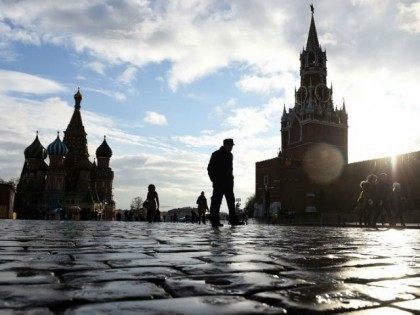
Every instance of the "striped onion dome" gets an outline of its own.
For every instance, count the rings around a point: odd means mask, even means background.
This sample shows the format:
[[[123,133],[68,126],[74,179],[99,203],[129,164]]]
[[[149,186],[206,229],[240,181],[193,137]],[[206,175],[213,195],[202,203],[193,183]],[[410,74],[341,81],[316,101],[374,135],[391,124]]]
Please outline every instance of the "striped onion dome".
[[[35,140],[24,150],[24,154],[25,158],[34,158],[45,159],[47,156],[47,152],[40,142],[38,136],[38,132],[37,130]]]
[[[48,155],[53,156],[63,156],[67,154],[68,153],[68,149],[64,143],[60,140],[59,136],[59,132],[57,132],[57,137],[52,143],[48,145],[47,149]]]
[[[104,136],[104,139],[101,145],[97,148],[96,152],[96,156],[98,157],[102,157],[109,158],[112,156],[112,151],[108,144],[107,144],[106,140],[106,136]]]

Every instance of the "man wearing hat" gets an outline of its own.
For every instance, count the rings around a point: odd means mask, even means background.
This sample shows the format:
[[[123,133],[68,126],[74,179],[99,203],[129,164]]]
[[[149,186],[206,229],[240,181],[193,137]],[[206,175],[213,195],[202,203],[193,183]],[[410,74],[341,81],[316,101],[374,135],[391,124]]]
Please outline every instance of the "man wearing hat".
[[[223,144],[220,149],[212,153],[207,169],[209,177],[213,184],[213,194],[211,198],[210,215],[212,226],[215,227],[223,226],[220,222],[219,213],[223,195],[225,196],[229,211],[229,220],[232,225],[238,225],[239,223],[235,211],[235,199],[233,191],[234,182],[233,171],[233,156],[231,152],[234,144],[233,139],[224,139]]]

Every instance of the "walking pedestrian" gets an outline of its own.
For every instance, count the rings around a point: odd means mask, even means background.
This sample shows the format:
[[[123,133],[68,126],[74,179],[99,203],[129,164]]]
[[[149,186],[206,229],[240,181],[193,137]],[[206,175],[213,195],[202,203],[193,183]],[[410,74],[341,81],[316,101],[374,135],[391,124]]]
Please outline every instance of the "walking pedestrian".
[[[378,219],[380,215],[384,212],[386,213],[390,226],[394,226],[393,218],[391,212],[390,206],[391,188],[388,182],[388,175],[385,173],[381,173],[378,177],[375,187],[374,200],[374,216],[372,222],[372,226],[375,227]]]
[[[359,225],[360,227],[367,226],[369,222],[367,208],[368,199],[367,197],[368,191],[370,184],[368,181],[362,181],[360,184],[361,191],[359,196],[357,200],[355,210],[357,211],[359,218]]]
[[[405,198],[402,194],[401,190],[401,186],[399,183],[395,182],[394,184],[393,182],[392,201],[392,205],[395,221],[395,223],[400,222],[403,227],[405,227],[405,221],[404,223],[403,213],[405,209]]]
[[[202,191],[196,202],[198,206],[198,220],[199,224],[204,223],[202,224],[206,224],[206,222],[205,215],[207,210],[209,210],[207,203],[207,199],[206,199],[204,191]]]
[[[159,213],[159,200],[158,195],[156,191],[155,185],[151,184],[148,187],[148,191],[146,201],[147,199],[147,219],[149,223],[151,223],[156,220],[156,213]]]
[[[367,176],[366,181],[367,183],[365,187],[366,195],[366,201],[365,208],[367,225],[371,226],[372,224],[373,218],[375,214],[375,189],[377,180],[377,176],[375,174],[371,174]]]
[[[217,227],[224,226],[220,222],[220,218],[219,216],[222,199],[225,196],[229,211],[230,224],[233,226],[240,224],[235,213],[235,199],[233,190],[234,186],[233,167],[233,156],[231,152],[234,145],[233,139],[224,139],[223,144],[220,149],[212,153],[207,169],[209,177],[213,184],[213,194],[211,199],[210,212],[212,226]]]

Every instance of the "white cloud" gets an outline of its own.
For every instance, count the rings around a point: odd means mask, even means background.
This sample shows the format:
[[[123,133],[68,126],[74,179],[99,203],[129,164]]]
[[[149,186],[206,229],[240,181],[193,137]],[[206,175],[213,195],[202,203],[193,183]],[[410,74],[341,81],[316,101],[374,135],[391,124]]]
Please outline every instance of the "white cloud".
[[[298,78],[293,74],[295,73],[288,72],[284,73],[275,73],[267,75],[251,74],[253,75],[245,75],[235,84],[238,88],[245,92],[254,92],[258,93],[269,94],[273,92],[283,90],[286,95],[286,99],[291,102],[294,97],[294,91],[293,87],[298,83]]]
[[[85,67],[88,68],[93,71],[101,75],[104,75],[105,73],[106,66],[105,64],[98,61],[93,61],[85,64]]]
[[[59,83],[55,81],[38,76],[25,73],[0,69],[0,93],[15,92],[23,93],[40,94],[49,94],[54,93],[61,92],[66,90],[64,86]]]
[[[146,115],[143,120],[144,122],[155,125],[165,125],[167,124],[167,120],[165,116],[156,112],[148,111],[147,110]]]
[[[401,3],[398,4],[399,13],[398,18],[400,22],[400,28],[410,33],[416,34],[420,33],[420,2],[411,3],[411,4],[407,6]]]
[[[323,46],[336,46],[337,44],[337,39],[335,34],[328,32],[319,36],[319,42],[322,43]]]
[[[122,1],[118,3],[92,1],[73,3],[62,1],[55,1],[42,4],[30,2],[22,2],[18,5],[7,3],[0,3],[0,20],[8,22],[10,38],[24,30],[31,36],[53,44],[71,46],[78,52],[87,51],[99,59],[113,63],[128,63],[138,67],[154,62],[169,61],[172,65],[168,75],[168,83],[172,89],[176,89],[178,85],[188,83],[238,61],[265,67],[273,61],[276,65],[276,55],[287,47],[279,35],[287,19],[284,11],[284,7],[275,1],[259,1],[226,3],[213,0],[207,1],[172,2],[152,2],[147,1],[137,2]]]
[[[135,78],[137,72],[137,68],[132,66],[131,66],[124,70],[124,71],[117,79],[118,82],[124,84],[130,84]]]
[[[113,91],[101,89],[101,88],[86,87],[83,89],[90,91],[102,94],[115,99],[116,100],[122,102],[122,101],[126,101],[127,98],[125,94],[121,92],[117,91]]]

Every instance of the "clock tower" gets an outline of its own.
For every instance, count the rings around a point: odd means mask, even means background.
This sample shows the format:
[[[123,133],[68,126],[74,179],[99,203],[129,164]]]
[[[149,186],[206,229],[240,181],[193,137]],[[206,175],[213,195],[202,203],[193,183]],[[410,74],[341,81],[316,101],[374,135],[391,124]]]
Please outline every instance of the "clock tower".
[[[348,117],[343,100],[343,106],[339,109],[334,105],[332,97],[333,91],[332,84],[329,88],[327,85],[327,68],[326,64],[327,60],[326,51],[322,49],[319,43],[314,18],[314,10],[311,5],[312,14],[306,46],[300,54],[300,86],[295,92],[295,102],[294,107],[288,110],[284,107],[281,121],[282,157],[298,160],[303,160],[307,159],[308,153],[313,146],[320,145],[327,145],[336,149],[341,153],[344,163],[347,164],[348,158],[348,152],[347,148],[348,138]]]

